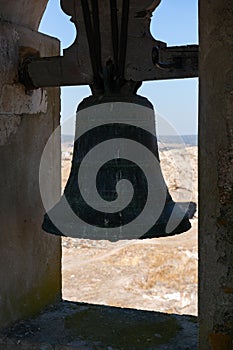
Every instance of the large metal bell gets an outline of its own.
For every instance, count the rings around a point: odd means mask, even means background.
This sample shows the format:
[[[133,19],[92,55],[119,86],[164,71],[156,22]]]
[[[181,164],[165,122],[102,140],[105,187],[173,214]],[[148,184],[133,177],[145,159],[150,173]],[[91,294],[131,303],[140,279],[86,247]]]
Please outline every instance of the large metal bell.
[[[190,207],[189,203],[175,203],[169,193],[161,172],[155,128],[155,118],[153,108],[150,102],[145,98],[135,95],[123,97],[117,95],[99,98],[91,96],[83,101],[78,107],[76,125],[76,132],[71,172],[63,194],[59,202],[45,214],[42,227],[47,232],[58,235],[92,239],[106,239],[112,241],[123,239],[130,239],[163,237],[181,233],[190,229],[189,215]]]

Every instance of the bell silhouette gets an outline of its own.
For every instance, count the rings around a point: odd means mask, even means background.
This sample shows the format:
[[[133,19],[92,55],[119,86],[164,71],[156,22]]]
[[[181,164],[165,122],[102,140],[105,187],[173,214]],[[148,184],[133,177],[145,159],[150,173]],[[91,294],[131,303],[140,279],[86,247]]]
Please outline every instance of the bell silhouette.
[[[76,122],[76,130],[72,165],[70,175],[63,194],[59,202],[45,214],[42,229],[49,233],[64,236],[93,239],[106,239],[112,241],[123,239],[140,239],[169,236],[187,231],[192,227],[189,221],[190,211],[190,203],[176,203],[172,200],[162,175],[159,159],[157,141],[155,131],[155,119],[152,104],[145,98],[137,95],[123,96],[114,95],[100,98],[93,96],[84,99],[78,108]],[[195,206],[192,202],[192,207],[195,212]]]

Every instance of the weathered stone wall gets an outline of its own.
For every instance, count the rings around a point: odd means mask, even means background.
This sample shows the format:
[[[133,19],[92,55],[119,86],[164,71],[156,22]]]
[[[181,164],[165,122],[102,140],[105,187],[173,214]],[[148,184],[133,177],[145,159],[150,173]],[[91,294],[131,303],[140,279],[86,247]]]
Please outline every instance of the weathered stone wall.
[[[18,81],[18,64],[20,47],[28,47],[39,51],[42,56],[59,55],[59,41],[38,33],[30,29],[33,25],[36,29],[43,11],[38,11],[38,5],[42,3],[44,11],[46,1],[26,1],[30,6],[22,8],[23,1],[2,1],[0,13],[7,21],[0,20],[0,164],[0,271],[0,327],[33,314],[46,305],[60,299],[61,293],[61,251],[59,238],[45,233],[41,229],[44,211],[39,190],[39,168],[41,156],[45,145],[51,133],[59,124],[60,102],[59,88],[41,89],[31,92],[26,92],[24,87]],[[46,180],[51,183],[51,197],[58,197],[60,190],[60,141],[58,137],[53,139],[54,145],[54,152],[51,156],[51,177]],[[22,27],[23,11],[27,19]],[[13,3],[16,8],[11,8]],[[15,17],[11,11],[15,11]]]
[[[12,0],[1,0],[0,13],[0,17],[6,21],[13,23],[17,23],[18,25],[22,25],[33,30],[37,30],[46,7],[48,0],[16,0],[18,1]]]
[[[232,349],[233,323],[233,12],[232,1],[215,0],[211,1],[199,0],[200,20],[200,108],[199,131],[199,191],[200,195],[199,202],[199,254],[200,259],[199,266],[199,309],[200,331],[200,350],[219,349]],[[216,348],[218,340],[221,345]]]

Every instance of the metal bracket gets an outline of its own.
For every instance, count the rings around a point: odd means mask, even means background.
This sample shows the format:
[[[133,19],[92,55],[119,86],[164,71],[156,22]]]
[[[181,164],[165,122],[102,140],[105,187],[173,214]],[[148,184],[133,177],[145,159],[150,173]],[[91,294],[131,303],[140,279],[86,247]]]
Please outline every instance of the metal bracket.
[[[181,78],[188,77],[186,78],[194,77],[198,77],[198,53],[199,49],[198,45],[189,45],[185,46],[163,47],[156,46],[153,48],[152,55],[153,64],[154,64],[156,68],[166,71],[168,75],[171,74],[178,74]]]

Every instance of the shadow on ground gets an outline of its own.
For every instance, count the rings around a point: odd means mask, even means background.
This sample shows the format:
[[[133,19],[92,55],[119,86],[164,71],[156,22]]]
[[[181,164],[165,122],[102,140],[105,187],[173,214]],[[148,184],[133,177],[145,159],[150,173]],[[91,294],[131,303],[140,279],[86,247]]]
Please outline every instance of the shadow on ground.
[[[119,350],[155,350],[197,350],[197,318],[193,316],[185,315],[166,314],[157,312],[128,309],[98,305],[93,305],[82,303],[63,301],[62,302],[49,307],[36,317],[31,319],[22,321],[9,328],[3,329],[0,333],[0,349],[9,350],[13,349],[32,350],[82,350],[86,349],[90,350],[94,349]]]

